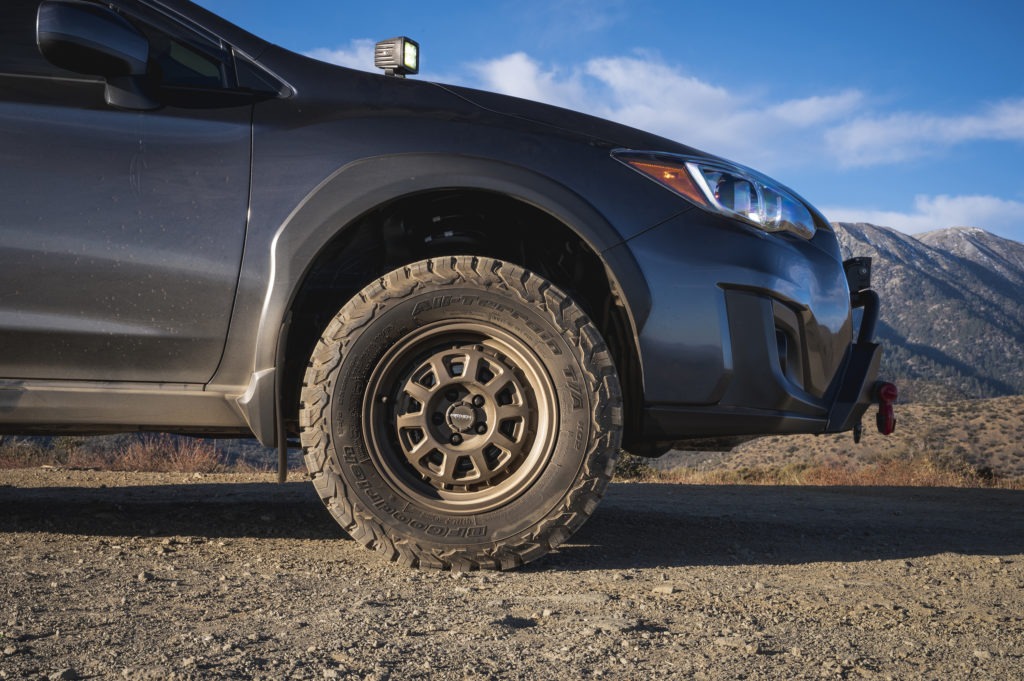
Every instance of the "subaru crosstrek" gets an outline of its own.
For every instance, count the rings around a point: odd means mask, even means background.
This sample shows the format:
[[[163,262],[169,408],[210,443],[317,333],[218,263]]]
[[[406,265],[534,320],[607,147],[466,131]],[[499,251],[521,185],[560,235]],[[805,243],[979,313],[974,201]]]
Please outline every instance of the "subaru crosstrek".
[[[401,37],[377,45],[383,75],[329,65],[274,46],[185,0],[5,0],[0,35],[0,432],[30,434],[160,431],[215,437],[253,436],[282,452],[301,441],[310,478],[331,513],[357,541],[407,565],[456,569],[514,567],[542,555],[568,538],[594,510],[605,491],[620,449],[651,457],[676,448],[722,447],[763,434],[857,432],[867,406],[880,401],[879,426],[891,431],[891,387],[875,383],[881,349],[871,339],[877,308],[866,260],[842,261],[835,233],[822,215],[794,192],[758,172],[667,139],[575,112],[495,94],[401,77],[417,69],[418,45]]]

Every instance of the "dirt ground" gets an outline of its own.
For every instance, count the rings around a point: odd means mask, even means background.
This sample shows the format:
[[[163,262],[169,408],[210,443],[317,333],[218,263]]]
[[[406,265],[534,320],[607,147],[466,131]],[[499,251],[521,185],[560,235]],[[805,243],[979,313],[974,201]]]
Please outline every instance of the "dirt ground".
[[[561,550],[517,572],[457,574],[412,571],[383,562],[344,536],[320,505],[308,481],[274,485],[269,476],[106,473],[36,469],[0,472],[0,677],[10,679],[136,678],[401,679],[744,678],[1015,679],[1024,667],[1024,492],[972,489],[709,487],[614,483],[593,519]]]

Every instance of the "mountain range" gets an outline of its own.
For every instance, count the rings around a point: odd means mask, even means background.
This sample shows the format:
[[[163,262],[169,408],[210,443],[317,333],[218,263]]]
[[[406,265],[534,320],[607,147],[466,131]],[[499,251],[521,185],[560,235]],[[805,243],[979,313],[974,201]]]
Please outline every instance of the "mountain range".
[[[1024,244],[994,235],[979,228],[956,227],[912,235],[865,223],[833,223],[845,257],[868,256],[873,258],[872,286],[881,296],[881,311],[877,337],[886,346],[881,375],[899,384],[902,401],[942,402],[951,400],[1024,394]]]

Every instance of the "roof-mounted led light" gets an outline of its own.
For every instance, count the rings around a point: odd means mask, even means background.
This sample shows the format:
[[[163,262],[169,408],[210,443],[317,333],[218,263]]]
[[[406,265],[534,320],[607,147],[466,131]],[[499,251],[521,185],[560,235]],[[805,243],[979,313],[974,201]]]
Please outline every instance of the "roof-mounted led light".
[[[406,75],[419,73],[419,43],[403,36],[398,37],[378,42],[375,48],[375,66],[385,70],[386,75],[402,77]]]

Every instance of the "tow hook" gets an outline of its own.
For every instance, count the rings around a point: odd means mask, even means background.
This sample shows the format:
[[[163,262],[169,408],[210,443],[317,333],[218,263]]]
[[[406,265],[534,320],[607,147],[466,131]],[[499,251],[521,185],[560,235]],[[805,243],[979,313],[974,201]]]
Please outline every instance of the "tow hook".
[[[898,397],[898,390],[895,384],[888,382],[880,382],[875,385],[874,392],[879,408],[876,418],[877,427],[879,432],[884,435],[889,435],[894,432],[896,424],[896,419],[893,405],[896,401]]]
[[[873,400],[879,404],[879,410],[876,417],[877,430],[884,435],[890,435],[895,431],[896,419],[893,405],[898,397],[898,390],[895,384],[887,382],[877,382],[873,388]],[[859,443],[862,437],[863,429],[862,423],[858,422],[854,425],[853,432],[854,442]]]

